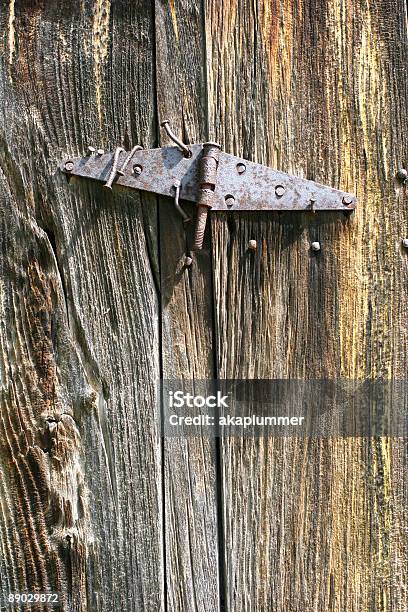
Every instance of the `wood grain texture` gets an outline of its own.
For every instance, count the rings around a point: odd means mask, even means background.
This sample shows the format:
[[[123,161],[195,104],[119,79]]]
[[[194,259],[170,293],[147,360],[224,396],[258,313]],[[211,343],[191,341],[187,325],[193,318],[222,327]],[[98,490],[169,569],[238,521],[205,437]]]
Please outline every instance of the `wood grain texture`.
[[[404,75],[404,56],[407,42],[405,4],[397,1],[354,3],[333,0],[318,2],[250,2],[239,0],[221,3],[206,1],[209,46],[210,136],[222,142],[225,149],[279,169],[358,193],[359,207],[352,221],[326,214],[317,216],[218,215],[213,222],[215,297],[219,377],[239,378],[376,378],[406,377],[407,319],[404,294],[407,280],[407,261],[400,242],[406,230],[406,198],[393,179],[397,167],[405,161],[406,137],[400,130],[406,116],[407,87]],[[405,441],[385,439],[277,440],[233,440],[223,440],[223,469],[226,606],[227,610],[402,610],[407,607],[406,580],[406,520],[404,516],[407,464]],[[309,251],[312,240],[320,240],[323,250],[316,256]],[[248,240],[257,239],[257,253],[247,253]]]
[[[187,438],[167,438],[164,443],[164,497],[167,588],[168,609],[174,611],[215,612],[219,607],[217,488],[217,458],[214,440]],[[162,324],[162,371],[164,379],[188,380],[214,378],[211,258],[209,236],[202,252],[193,256],[193,266],[185,267],[185,260],[193,241],[195,210],[193,205],[182,204],[194,222],[185,225],[169,199],[161,198],[159,204]],[[206,138],[207,107],[206,66],[204,43],[204,17],[199,3],[189,0],[169,2],[156,2],[156,49],[158,112],[160,121],[169,120],[174,131],[188,143],[204,142]],[[163,130],[161,134],[162,146],[171,144]]]
[[[159,376],[159,306],[157,298],[157,237],[154,217],[144,212],[138,196],[133,199],[73,180],[69,186],[56,168],[61,159],[84,153],[88,144],[109,148],[139,142],[151,147],[154,135],[154,57],[153,14],[146,2],[88,2],[9,2],[1,12],[2,51],[1,68],[1,256],[2,274],[1,383],[2,393],[0,446],[1,450],[1,586],[6,590],[58,589],[63,593],[63,610],[162,610],[164,600],[162,534],[160,439],[157,411],[157,380]]]
[[[235,0],[76,1],[7,0],[0,14],[0,590],[60,590],[63,610],[228,612],[381,611],[405,612],[408,607],[407,440],[393,439],[225,439],[221,446],[210,440],[160,440],[157,381],[160,376],[185,380],[208,378],[406,378],[408,314],[405,304],[408,263],[400,241],[407,233],[406,192],[393,180],[397,167],[407,165],[406,7],[402,0],[316,0]],[[217,139],[226,151],[358,194],[359,207],[352,218],[329,214],[214,214],[204,247],[188,270],[183,266],[194,226],[184,227],[170,199],[107,190],[72,178],[69,186],[55,168],[64,157],[84,154],[88,145],[104,147],[169,144],[159,133],[158,121],[167,118],[187,143]],[[309,251],[313,239],[323,244],[319,255]],[[257,240],[257,252],[247,252],[250,239]]]

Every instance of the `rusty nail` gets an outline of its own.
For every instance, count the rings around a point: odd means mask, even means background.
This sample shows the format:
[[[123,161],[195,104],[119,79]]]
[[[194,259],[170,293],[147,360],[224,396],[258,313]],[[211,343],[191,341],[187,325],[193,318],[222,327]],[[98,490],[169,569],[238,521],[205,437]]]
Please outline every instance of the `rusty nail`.
[[[133,172],[135,175],[139,175],[141,174],[143,169],[142,166],[138,165],[134,165],[133,168]]]
[[[408,249],[408,239],[406,238],[402,240],[402,243],[405,248]]]
[[[349,206],[347,205],[351,205],[353,202],[353,198],[350,196],[344,196],[343,199],[343,204]]]
[[[74,167],[74,163],[71,161],[67,161],[65,164],[64,168],[66,172],[70,172],[72,171]]]
[[[257,248],[257,241],[253,239],[250,239],[248,243],[248,249],[252,251],[255,251]]]
[[[321,250],[321,246],[319,242],[317,241],[311,243],[311,247],[313,251],[317,252]]]
[[[236,165],[236,166],[238,173],[239,174],[243,174],[246,170],[246,165],[243,163],[241,162]]]
[[[121,167],[118,171],[118,174],[122,176],[125,174],[125,171],[134,154],[137,150],[142,150],[142,148],[144,148],[139,145],[135,145],[131,150],[127,156]]]
[[[104,186],[105,188],[112,189],[112,184],[117,174],[117,169],[119,161],[120,153],[124,151],[125,150],[121,147],[117,147],[115,151],[112,166],[111,171],[107,180]]]
[[[181,181],[179,180],[175,180],[173,186],[175,190],[174,204],[176,208],[176,209],[182,217],[185,224],[191,220],[182,208],[179,202],[180,193],[181,187]]]
[[[233,195],[229,194],[225,196],[225,200],[227,207],[231,208],[234,204],[235,203],[235,199]]]
[[[406,182],[408,179],[408,173],[406,169],[402,168],[400,169],[399,169],[396,176],[397,176],[398,180],[399,180],[402,182]]]
[[[185,268],[186,267],[190,267],[192,265],[192,261],[193,261],[191,257],[187,256],[185,256],[184,261]]]
[[[178,138],[177,137],[171,129],[168,120],[163,120],[165,121],[162,121],[161,125],[165,130],[170,139],[182,150],[184,156],[187,157],[191,157],[191,152],[189,148]]]
[[[94,147],[90,146],[88,146],[87,151],[87,155],[90,156],[94,154],[96,150]]]
[[[285,191],[285,187],[281,185],[277,185],[275,188],[275,193],[277,197],[281,197],[284,195]]]

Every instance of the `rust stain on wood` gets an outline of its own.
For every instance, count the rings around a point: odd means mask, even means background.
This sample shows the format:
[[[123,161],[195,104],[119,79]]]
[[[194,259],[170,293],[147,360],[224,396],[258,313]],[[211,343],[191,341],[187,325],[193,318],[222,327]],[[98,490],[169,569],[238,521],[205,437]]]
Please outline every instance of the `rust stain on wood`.
[[[178,30],[177,17],[176,9],[174,0],[169,0],[170,10],[173,26],[175,35],[176,43],[178,43],[179,39],[179,34]]]

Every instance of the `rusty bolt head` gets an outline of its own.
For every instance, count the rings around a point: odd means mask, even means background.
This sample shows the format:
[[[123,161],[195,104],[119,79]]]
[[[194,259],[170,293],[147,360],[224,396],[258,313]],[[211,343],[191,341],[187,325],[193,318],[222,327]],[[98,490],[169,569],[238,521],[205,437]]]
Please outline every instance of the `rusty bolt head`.
[[[248,243],[248,249],[252,251],[256,251],[257,247],[257,241],[253,239],[250,239]]]
[[[402,168],[400,169],[399,169],[396,176],[398,177],[396,178],[402,182],[406,182],[408,179],[408,173],[406,169]]]
[[[246,165],[243,163],[241,162],[236,165],[236,166],[238,174],[243,174],[246,170]]]
[[[133,166],[133,173],[138,176],[141,174],[143,169],[142,166],[141,166],[137,164]]]
[[[313,242],[312,241],[311,248],[312,250],[316,252],[320,251],[321,250],[321,246],[319,242],[317,241]]]
[[[281,197],[284,195],[285,191],[285,187],[281,185],[277,185],[275,188],[275,193],[277,197]]]
[[[191,266],[193,261],[191,257],[187,256],[185,256],[184,261],[184,263],[185,267],[189,267]]]
[[[229,194],[228,193],[225,197],[225,201],[228,208],[230,208],[234,205],[235,201],[235,199],[233,195]]]
[[[343,204],[349,206],[347,205],[351,205],[353,202],[353,198],[350,196],[347,195],[343,197]]]
[[[402,245],[403,243],[404,248],[408,249],[408,238],[406,238],[402,240]]]
[[[74,163],[71,161],[67,161],[65,164],[64,168],[66,172],[70,172],[72,171],[74,167]]]

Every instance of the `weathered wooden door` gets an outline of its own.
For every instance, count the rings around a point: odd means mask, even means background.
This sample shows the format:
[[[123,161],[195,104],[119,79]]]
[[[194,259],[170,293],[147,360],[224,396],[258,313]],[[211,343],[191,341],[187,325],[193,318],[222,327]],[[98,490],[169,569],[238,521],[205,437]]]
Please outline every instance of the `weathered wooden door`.
[[[407,231],[407,200],[393,175],[407,160],[407,45],[406,4],[401,0],[202,0],[65,0],[6,0],[0,7],[1,37],[0,209],[1,213],[0,352],[1,399],[0,438],[0,587],[1,592],[61,591],[64,610],[207,612],[407,610],[407,440],[386,438],[274,439],[161,439],[157,406],[159,378],[404,378],[406,374],[407,329],[407,256],[400,244]],[[341,215],[213,214],[204,249],[189,268],[182,267],[187,237],[169,199],[108,190],[77,180],[68,184],[56,166],[66,157],[84,154],[88,145],[103,147],[170,144],[158,134],[161,119],[168,119],[187,142],[219,141],[225,151],[358,194],[359,206],[351,221]],[[310,253],[313,239],[323,245],[318,257]],[[257,240],[258,250],[248,257],[248,240]]]

